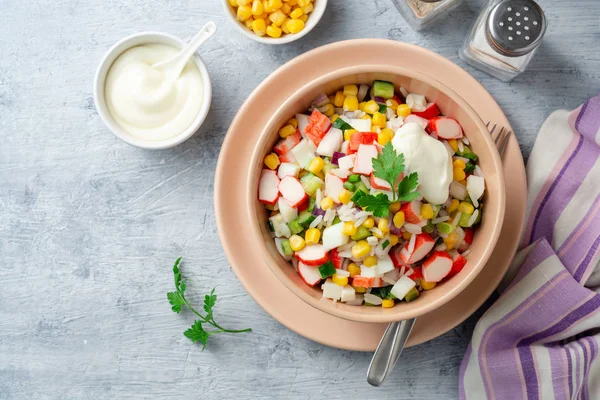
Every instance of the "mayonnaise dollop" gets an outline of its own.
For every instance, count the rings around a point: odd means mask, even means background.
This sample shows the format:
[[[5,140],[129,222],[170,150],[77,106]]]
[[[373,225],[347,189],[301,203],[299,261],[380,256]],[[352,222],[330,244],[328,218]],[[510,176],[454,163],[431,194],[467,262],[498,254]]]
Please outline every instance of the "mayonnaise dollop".
[[[191,126],[199,113],[203,102],[203,85],[201,73],[196,65],[190,60],[179,77],[173,82],[160,70],[152,67],[152,65],[170,58],[179,52],[177,48],[162,44],[148,44],[134,47],[122,53],[112,65],[106,77],[105,96],[109,111],[120,127],[130,134],[143,139],[155,141],[168,139],[181,133]]]
[[[428,135],[422,127],[416,123],[407,123],[397,130],[396,134],[392,140],[392,144],[397,153],[404,153],[405,161],[405,173],[418,172],[419,190],[425,199],[432,204],[442,204],[447,201],[449,194],[449,186],[453,179],[453,175],[451,158],[446,148],[443,143]]]

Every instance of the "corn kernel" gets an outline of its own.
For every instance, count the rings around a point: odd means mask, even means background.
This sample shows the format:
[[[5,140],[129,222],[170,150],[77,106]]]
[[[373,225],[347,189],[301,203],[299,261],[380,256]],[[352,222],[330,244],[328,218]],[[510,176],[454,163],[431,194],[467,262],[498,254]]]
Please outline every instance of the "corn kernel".
[[[409,115],[411,114],[411,110],[409,106],[406,104],[400,104],[397,109],[397,113],[399,117],[400,116],[404,118]]]
[[[406,231],[402,233],[403,239],[408,240],[412,237],[412,234],[408,232],[407,233]]]
[[[339,107],[341,108],[343,106],[345,97],[342,91],[337,91],[334,98],[334,103],[335,107]]]
[[[326,179],[325,178],[325,177],[322,171],[320,171],[316,173],[313,173],[319,178],[322,180]]]
[[[318,244],[321,236],[321,233],[319,229],[315,228],[310,228],[306,231],[305,236],[305,241],[307,245],[311,245]]]
[[[351,236],[357,233],[357,228],[353,222],[344,222],[342,228],[342,232],[344,235]]]
[[[292,125],[288,124],[283,127],[279,130],[279,136],[282,138],[286,138],[296,133],[296,128]],[[262,21],[262,25],[264,25],[264,20],[257,20],[254,22]],[[266,25],[265,28],[263,29],[266,29]]]
[[[371,251],[371,247],[366,240],[361,240],[352,246],[351,252],[353,257],[359,259],[364,257],[368,255]]]
[[[314,7],[312,3],[309,3],[309,4],[303,7],[302,9],[305,15],[309,14],[310,13],[314,10]]]
[[[339,117],[339,115],[338,114],[334,114],[334,115],[330,117],[330,120],[332,123],[336,121]]]
[[[458,151],[458,143],[456,139],[451,139],[446,141],[448,142],[448,143],[452,149],[456,152]]]
[[[353,286],[354,290],[355,288],[355,293],[366,293],[367,289],[368,288],[362,287],[355,287]]]
[[[434,214],[433,207],[430,205],[432,204],[423,204],[421,208],[421,216],[425,219],[432,219]]]
[[[389,142],[391,141],[394,135],[394,133],[391,129],[387,128],[385,128],[381,130],[381,131],[378,135],[378,143],[383,146],[384,146]]]
[[[451,204],[446,209],[448,213],[452,213],[457,210],[458,210],[460,203],[457,199],[453,199],[451,202]]]
[[[329,103],[325,105],[324,104],[322,113],[326,116],[329,117],[333,116],[335,113],[334,105],[331,103]]]
[[[422,289],[427,291],[432,289],[436,286],[436,282],[428,282],[424,280],[421,280],[421,285]]]
[[[377,112],[373,114],[372,121],[373,126],[379,127],[381,128],[385,128],[387,120],[385,115],[381,113]]]
[[[348,272],[350,273],[350,277],[353,277],[357,275],[360,275],[361,271],[360,267],[359,267],[354,263],[350,263],[348,266]]]
[[[238,6],[242,6],[249,5],[250,4],[252,0],[237,0],[237,4]]]
[[[291,118],[287,121],[287,125],[292,125],[296,130],[298,127],[298,122],[296,118]]]
[[[286,19],[282,25],[281,26],[282,31],[286,34],[290,34],[290,32],[288,28],[288,22],[292,20],[290,18],[286,18]]]
[[[457,159],[453,161],[453,167],[455,168],[459,168],[464,170],[466,167],[466,166],[465,162],[461,159]]]
[[[270,6],[269,0],[263,0],[263,9],[265,13],[270,13],[274,11]],[[268,19],[268,16],[267,17]]]
[[[366,228],[370,229],[374,227],[375,223],[374,219],[372,217],[368,217],[363,223],[362,226],[364,226]]]
[[[376,265],[377,265],[378,261],[376,256],[368,256],[363,260],[363,264],[368,267],[372,267]]]
[[[321,172],[325,164],[324,160],[320,157],[316,157],[312,159],[312,160],[309,164],[308,168],[306,169],[308,170],[314,174],[316,174],[319,172]]]
[[[281,10],[284,14],[288,15],[290,14],[292,10],[292,6],[286,3],[284,3],[281,9]]]
[[[354,95],[347,95],[344,100],[343,107],[346,111],[356,111],[358,108],[358,100],[356,96]]]
[[[228,0],[229,5],[233,7],[238,7],[237,0]]]
[[[238,7],[237,12],[237,20],[242,22],[247,20],[247,19],[251,17],[252,13],[252,10],[250,6],[246,5],[243,5]]]
[[[273,153],[271,153],[264,158],[264,162],[267,167],[272,170],[274,170],[279,166],[280,162],[279,158],[278,158],[277,154]]]
[[[472,204],[465,202],[461,202],[457,210],[463,214],[467,214],[472,215],[474,211],[474,207]]]
[[[308,18],[309,17],[305,14],[306,15],[303,15],[299,18],[297,19],[305,23],[307,22]]]
[[[332,282],[340,286],[346,286],[344,285],[348,284],[348,277],[335,274],[335,275],[332,276]]]
[[[394,307],[395,303],[396,302],[392,299],[383,299],[381,305],[382,308],[390,308]]]
[[[243,22],[246,27],[247,28],[251,30],[252,30],[252,28],[253,20],[251,16],[250,18],[249,18],[245,21]]]
[[[269,0],[269,8],[273,11],[279,10],[283,5],[282,0]]]
[[[294,34],[298,33],[304,29],[305,25],[304,20],[303,22],[301,18],[299,19],[291,19],[291,20],[287,22],[287,28],[290,32],[290,33]]]
[[[293,251],[298,251],[302,250],[305,246],[305,241],[301,236],[297,235],[292,235],[289,239],[290,246]]]
[[[257,19],[262,19],[266,21],[267,21],[269,17],[269,13],[265,12],[261,15],[254,18]]]
[[[274,25],[269,25],[266,29],[266,34],[271,37],[273,38],[277,38],[281,37],[282,33],[282,30],[278,27]]]
[[[401,206],[401,203],[399,202],[394,202],[390,204],[389,210],[390,212],[395,214],[396,213],[400,210]]]
[[[452,250],[455,246],[458,240],[458,235],[456,232],[452,232],[452,233],[447,236],[449,237],[444,238],[444,243],[446,244],[447,250]]]
[[[264,13],[264,6],[261,0],[254,0],[252,4],[252,13],[253,15],[258,17]]]
[[[389,223],[387,219],[388,218],[383,218],[379,220],[378,225],[378,229],[384,233],[384,234],[389,232],[390,230]]]
[[[373,100],[369,100],[371,101],[366,102],[363,111],[367,113],[372,115],[379,111],[380,106],[379,105],[378,103]]]
[[[272,23],[276,26],[280,27],[286,19],[287,18],[285,14],[280,10],[278,10],[270,14],[269,18]]]
[[[297,4],[301,7],[303,7],[309,4],[311,2],[308,0],[297,0]]]
[[[334,202],[332,198],[330,197],[324,197],[321,201],[320,205],[321,209],[326,210],[330,209],[333,205]]]
[[[456,181],[461,181],[465,179],[466,177],[466,175],[464,169],[457,168],[453,168],[453,179]]]
[[[345,85],[343,88],[343,94],[346,96],[357,96],[358,94],[358,89],[357,85]]]
[[[397,212],[396,212],[393,218],[393,223],[397,228],[401,228],[404,224],[405,220],[405,216],[404,212],[400,211],[399,211]]]
[[[389,240],[392,247],[396,245],[399,241],[399,237],[396,235],[390,235]]]
[[[253,21],[252,20],[251,27],[252,31],[257,35],[260,36],[264,36],[266,32],[266,24],[264,19],[257,19]],[[282,132],[283,128],[279,132],[280,136],[285,137],[289,136],[289,135],[293,134],[293,132],[289,134],[286,136],[282,136]]]
[[[358,131],[353,129],[349,129],[344,132],[344,140],[349,140],[351,139],[351,135],[358,132]]]
[[[365,110],[365,108],[367,104],[367,102],[363,102],[365,101],[359,103],[359,110],[363,112],[367,112]]]
[[[373,234],[372,235],[378,239],[382,239],[384,235],[383,233],[380,233],[376,231],[371,233]]]
[[[353,193],[349,191],[346,189],[345,189],[340,193],[339,197],[339,201],[343,204],[348,204],[350,201],[353,194]]]
[[[399,105],[399,104],[396,100],[392,98],[393,99],[389,99],[386,101],[386,105],[390,108],[394,110],[396,110]]]
[[[302,9],[303,8],[296,8],[289,14],[291,18],[296,19],[303,15],[304,13]]]
[[[297,4],[297,0],[282,0],[286,3],[292,6],[298,5]]]

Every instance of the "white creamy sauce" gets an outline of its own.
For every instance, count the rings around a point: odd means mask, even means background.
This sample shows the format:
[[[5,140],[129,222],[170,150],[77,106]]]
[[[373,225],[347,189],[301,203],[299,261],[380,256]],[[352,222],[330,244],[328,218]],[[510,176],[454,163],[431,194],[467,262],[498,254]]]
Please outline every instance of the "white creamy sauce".
[[[131,48],[120,55],[112,65],[107,75],[105,86],[105,95],[108,108],[112,116],[121,128],[130,134],[143,139],[157,141],[171,138],[181,133],[191,126],[199,113],[203,102],[203,86],[201,73],[193,61],[188,62],[181,74],[175,81],[169,78],[160,70],[152,67],[152,65],[170,58],[179,52],[177,48],[161,44],[148,44]]]
[[[421,126],[415,123],[407,123],[398,129],[392,141],[392,145],[398,153],[403,153],[405,158],[405,174],[418,172],[419,190],[425,199],[432,204],[442,204],[447,201],[449,194],[449,186],[453,179],[452,161],[443,143],[429,136]]]

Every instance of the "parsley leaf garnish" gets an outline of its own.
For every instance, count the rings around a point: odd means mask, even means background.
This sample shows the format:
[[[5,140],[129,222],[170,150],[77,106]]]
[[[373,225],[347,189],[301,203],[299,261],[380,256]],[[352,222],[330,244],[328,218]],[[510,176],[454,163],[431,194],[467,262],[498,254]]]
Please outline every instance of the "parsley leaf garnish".
[[[383,152],[371,161],[374,169],[373,174],[376,177],[383,179],[391,185],[394,199],[396,197],[395,192],[395,186],[397,178],[404,170],[404,155],[402,154],[397,155],[395,150],[392,145],[388,142],[382,151]]]
[[[250,332],[250,328],[239,330],[232,330],[221,327],[214,319],[213,310],[216,304],[217,296],[214,289],[204,297],[204,310],[206,315],[202,315],[191,306],[185,297],[186,285],[182,278],[179,266],[182,258],[180,257],[175,262],[173,269],[175,287],[176,291],[167,293],[167,297],[173,311],[179,313],[184,306],[200,318],[194,321],[193,325],[183,333],[184,335],[193,342],[200,342],[203,346],[202,351],[206,348],[209,336],[224,332],[233,333]],[[217,329],[209,330],[205,330],[203,324],[207,324]]]
[[[418,173],[413,172],[401,181],[398,186],[398,195],[397,200],[400,201],[410,202],[417,198],[421,194],[415,190],[418,186]]]
[[[357,202],[360,207],[367,211],[372,212],[374,216],[383,218],[388,216],[389,210],[390,202],[387,195],[383,193],[378,193],[375,195],[366,195],[360,198]]]

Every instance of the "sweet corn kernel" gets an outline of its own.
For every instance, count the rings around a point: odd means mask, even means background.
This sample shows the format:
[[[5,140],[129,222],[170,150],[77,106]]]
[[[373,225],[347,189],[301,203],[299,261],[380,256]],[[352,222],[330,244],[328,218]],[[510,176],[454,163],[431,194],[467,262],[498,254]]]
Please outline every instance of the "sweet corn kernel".
[[[330,117],[334,115],[335,113],[334,105],[331,103],[329,103],[325,105],[324,104],[322,113],[328,117]]]
[[[260,36],[264,36],[266,32],[266,24],[264,19],[257,19],[253,21],[252,20],[251,27],[252,31],[257,35]],[[282,136],[282,131],[285,127],[279,131],[279,133],[281,137],[285,137],[289,136],[295,132],[295,130],[287,135],[288,136]]]
[[[458,239],[458,235],[456,232],[452,232],[452,233],[447,236],[449,237],[444,238],[444,243],[446,244],[447,248],[447,250],[452,250],[455,246],[457,243]]]
[[[247,19],[251,17],[252,13],[252,10],[250,6],[246,5],[243,5],[238,7],[237,12],[237,20],[242,22],[247,20]]]
[[[466,173],[465,175],[464,169],[457,168],[453,168],[453,179],[456,181],[461,181],[465,179],[466,177]]]
[[[447,207],[447,211],[448,213],[452,213],[457,210],[458,210],[460,203],[457,199],[453,199],[451,202],[451,204]]]
[[[366,240],[361,240],[352,246],[351,252],[353,257],[359,259],[364,257],[368,255],[371,251],[371,247]]]
[[[269,0],[269,8],[273,11],[279,10],[283,5],[283,4],[282,0]]]
[[[332,278],[333,283],[334,283],[340,286],[344,286],[348,284],[348,277],[335,274]]]
[[[390,308],[394,307],[395,303],[396,302],[392,299],[383,299],[381,305],[382,308]]]
[[[291,19],[291,20],[287,22],[287,28],[290,32],[290,33],[294,34],[298,33],[304,29],[305,25],[304,21],[303,21],[300,16],[300,19]]]
[[[379,230],[383,232],[384,234],[389,232],[390,230],[389,223],[387,219],[388,218],[383,218],[381,219],[380,219],[377,226]]]
[[[379,104],[374,101],[375,100],[371,100],[367,102],[366,101],[363,111],[369,114],[373,114],[372,115],[379,111]]]
[[[339,118],[339,115],[338,114],[334,114],[334,115],[330,117],[330,120],[332,123]]]
[[[333,205],[334,202],[332,198],[330,197],[324,197],[321,201],[320,205],[321,209],[326,210],[330,209]]]
[[[432,219],[434,214],[433,207],[429,204],[423,204],[421,208],[421,216],[425,219]]]
[[[303,15],[304,13],[302,9],[303,8],[295,8],[289,15],[291,16],[289,17],[296,19]]]
[[[319,229],[315,228],[310,228],[306,231],[305,236],[305,242],[307,245],[311,245],[318,244],[321,236],[321,233]]]
[[[344,132],[344,140],[349,140],[351,139],[351,135],[358,132],[358,131],[353,129],[349,129]]]
[[[392,247],[396,245],[399,241],[399,237],[396,235],[390,235],[389,240]]]
[[[394,202],[390,204],[389,211],[392,213],[396,213],[400,210],[401,206],[401,203],[399,202]]]
[[[325,177],[322,171],[320,171],[316,173],[313,173],[322,180],[326,179],[325,178]]]
[[[348,272],[350,273],[350,277],[353,277],[357,275],[360,275],[361,272],[360,267],[359,267],[354,263],[350,263],[348,266]]]
[[[297,2],[298,6],[303,7],[309,4],[310,2],[310,0],[297,0]]]
[[[346,95],[345,100],[344,98],[343,108],[347,111],[356,111],[358,108],[358,100],[356,96],[357,95]]]
[[[337,91],[334,97],[334,103],[335,107],[339,107],[341,108],[343,106],[345,97],[342,91]]]
[[[363,102],[365,101],[359,103],[359,110],[363,112],[366,112],[365,109],[367,102]]]
[[[252,30],[252,28],[253,20],[251,16],[250,18],[249,18],[245,21],[243,22],[246,27],[247,28],[251,30]]]
[[[325,163],[323,159],[319,157],[316,157],[312,159],[312,160],[309,164],[308,168],[306,169],[308,170],[314,174],[321,172],[325,164]]]
[[[366,293],[367,289],[368,288],[362,287],[355,287],[353,286],[354,290],[355,288],[355,293]]]
[[[391,129],[387,128],[385,128],[381,130],[381,131],[378,135],[378,143],[384,146],[394,137],[394,133]]]
[[[298,127],[298,122],[296,118],[290,118],[287,122],[286,124],[288,125],[292,125],[296,130]]]
[[[371,117],[369,115],[365,115],[363,116],[359,119],[370,120],[371,120]]]
[[[273,38],[277,38],[281,37],[282,33],[282,30],[278,27],[274,25],[269,25],[266,29],[266,34],[271,37]]]
[[[374,227],[375,223],[374,219],[372,217],[368,217],[363,223],[362,226],[364,226],[366,228],[370,229]]]
[[[269,18],[270,20],[274,25],[279,27],[283,24],[287,17],[286,16],[281,10],[278,10],[270,14]]]
[[[267,21],[269,17],[269,13],[265,12],[261,15],[254,18],[257,19],[262,19],[266,21]]]
[[[400,104],[397,109],[397,113],[399,117],[400,116],[404,118],[409,115],[411,114],[411,110],[409,106],[406,104]]]
[[[282,31],[286,34],[290,34],[290,32],[288,28],[288,22],[292,20],[290,18],[286,18],[286,19],[282,25],[281,27]]]
[[[314,10],[314,7],[312,3],[309,3],[309,4],[303,7],[302,9],[305,15],[309,14],[310,13]]]
[[[457,210],[463,214],[467,214],[472,215],[474,211],[474,207],[472,204],[465,202],[461,202]]]
[[[372,267],[376,265],[377,265],[378,261],[376,256],[368,256],[363,260],[363,264],[368,267]]]
[[[228,0],[229,5],[233,7],[238,7],[237,0]]]
[[[270,13],[274,11],[270,6],[269,0],[263,0],[263,8],[265,13]]]
[[[303,15],[299,18],[297,19],[305,23],[307,22],[308,18],[309,17],[305,14],[306,15]]]
[[[298,5],[297,4],[297,0],[282,0],[286,3],[292,6]]]
[[[280,162],[279,158],[278,158],[277,154],[273,153],[271,153],[264,158],[264,163],[269,169],[274,170],[279,166]]]
[[[345,189],[340,193],[339,197],[339,201],[343,204],[345,204],[349,203],[353,194],[353,193],[349,191],[346,189]]]
[[[284,14],[288,15],[290,14],[292,10],[292,6],[286,3],[284,3],[281,9],[281,10]]]
[[[357,96],[358,94],[358,89],[357,85],[345,85],[343,88],[343,94],[346,96]]]
[[[372,235],[378,239],[382,239],[384,235],[383,233],[380,233],[376,231],[371,233],[373,234]]]
[[[399,211],[397,212],[396,212],[393,218],[393,223],[397,228],[401,228],[404,224],[405,220],[405,216],[404,212],[400,211]]]
[[[264,6],[261,0],[254,0],[252,4],[252,13],[253,15],[258,17],[264,13]]]
[[[386,121],[386,116],[381,113],[377,112],[373,114],[372,121],[373,126],[379,127],[381,128],[385,128],[387,120]]]
[[[351,236],[357,233],[357,228],[353,222],[344,222],[342,228],[342,232],[344,235]]]
[[[297,235],[292,235],[289,239],[291,249],[294,251],[298,251],[302,250],[305,246],[305,241],[301,236]]]
[[[446,141],[448,142],[448,143],[452,149],[456,152],[458,151],[458,143],[456,139],[451,139]]]
[[[386,104],[388,107],[393,109],[396,110],[399,104],[396,100],[392,98],[393,99],[388,99],[386,102]]]
[[[239,6],[243,6],[248,5],[253,1],[251,0],[237,0],[237,5]]]
[[[461,159],[457,159],[453,161],[453,167],[455,168],[459,168],[464,170],[466,166],[465,162]]]
[[[296,132],[296,128],[292,125],[288,124],[283,127],[279,130],[279,136],[282,138],[286,138],[292,135]],[[256,20],[255,22],[261,21],[263,26],[265,25],[264,20]],[[263,28],[266,29],[266,26]]]
[[[412,234],[408,232],[407,233],[406,231],[402,233],[403,239],[408,240],[412,237]]]
[[[424,280],[421,280],[421,285],[422,289],[427,291],[432,289],[436,286],[436,282],[428,282]]]

